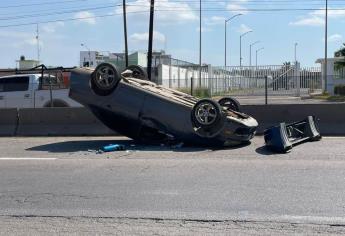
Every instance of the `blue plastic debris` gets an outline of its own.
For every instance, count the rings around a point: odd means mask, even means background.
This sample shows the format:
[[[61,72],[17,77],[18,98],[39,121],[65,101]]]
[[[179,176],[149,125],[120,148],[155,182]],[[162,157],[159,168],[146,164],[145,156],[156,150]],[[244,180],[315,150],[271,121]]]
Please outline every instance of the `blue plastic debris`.
[[[125,150],[125,146],[120,144],[109,144],[109,145],[102,147],[101,151],[102,149],[102,151],[107,152],[120,151]]]

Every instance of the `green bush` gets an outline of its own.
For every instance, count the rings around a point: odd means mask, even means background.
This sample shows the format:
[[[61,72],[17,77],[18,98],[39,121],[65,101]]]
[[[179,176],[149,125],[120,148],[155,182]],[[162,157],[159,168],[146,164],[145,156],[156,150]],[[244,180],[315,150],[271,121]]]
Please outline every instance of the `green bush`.
[[[194,88],[193,91],[193,96],[200,98],[207,98],[211,97],[210,92],[208,88],[200,87],[202,88]],[[189,94],[191,94],[191,89],[189,88],[181,88],[177,90],[179,90],[179,91]]]
[[[336,95],[340,95],[345,96],[345,85],[336,85],[334,88],[334,92]]]

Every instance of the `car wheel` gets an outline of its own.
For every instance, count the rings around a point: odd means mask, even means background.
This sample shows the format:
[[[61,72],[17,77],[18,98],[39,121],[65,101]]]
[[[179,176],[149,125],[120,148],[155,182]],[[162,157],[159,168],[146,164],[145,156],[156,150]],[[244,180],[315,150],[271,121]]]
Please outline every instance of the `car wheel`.
[[[132,71],[132,77],[137,79],[148,80],[147,72],[146,71],[143,67],[136,65],[131,65],[127,67],[126,70],[128,70]]]
[[[219,122],[221,119],[222,114],[221,113],[221,108],[218,103],[214,102],[213,100],[207,99],[202,99],[196,103],[192,111],[192,119],[196,126],[205,128],[217,126]]]
[[[102,96],[106,96],[112,93],[116,87],[120,80],[120,77],[117,70],[115,66],[109,63],[101,63],[101,64],[97,66],[94,72],[92,73],[91,78],[91,85],[94,92],[98,95]]]
[[[240,103],[236,99],[229,97],[225,97],[221,99],[218,102],[220,105],[221,106],[234,111],[240,112]]]

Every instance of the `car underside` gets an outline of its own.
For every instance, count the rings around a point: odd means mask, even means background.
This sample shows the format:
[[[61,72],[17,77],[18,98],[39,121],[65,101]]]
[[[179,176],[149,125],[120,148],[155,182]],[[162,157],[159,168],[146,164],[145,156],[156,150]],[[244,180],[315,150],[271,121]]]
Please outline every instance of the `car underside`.
[[[91,110],[100,121],[118,133],[143,142],[181,142],[192,145],[215,146],[231,146],[249,142],[255,134],[258,123],[254,118],[240,112],[238,102],[231,98],[224,98],[217,102],[210,99],[199,99],[185,93],[164,87],[148,81],[143,69],[139,67],[132,67],[120,74],[114,65],[107,63],[102,63],[96,69],[82,68],[73,70],[71,76],[71,82],[70,97],[79,102]]]

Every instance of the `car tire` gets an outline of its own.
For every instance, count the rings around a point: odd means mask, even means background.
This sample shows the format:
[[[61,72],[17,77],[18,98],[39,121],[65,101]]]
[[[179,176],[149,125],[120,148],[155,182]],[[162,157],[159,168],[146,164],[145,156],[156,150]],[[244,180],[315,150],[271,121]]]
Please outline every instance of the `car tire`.
[[[229,97],[225,97],[223,98],[218,101],[219,105],[228,109],[238,112],[240,112],[241,108],[240,103],[236,99]]]
[[[121,79],[121,78],[116,68],[113,64],[109,63],[102,63],[98,65],[94,71],[91,76],[91,85],[92,89],[97,95],[102,96],[107,96],[111,94],[114,91]]]
[[[219,124],[222,118],[222,111],[220,105],[216,102],[210,99],[202,99],[195,104],[192,110],[192,120],[194,124],[196,127],[207,128],[211,128],[219,126]]]
[[[146,70],[142,67],[138,65],[131,65],[127,67],[126,70],[131,70],[132,72],[132,77],[138,79],[144,80],[148,80],[148,78]]]

